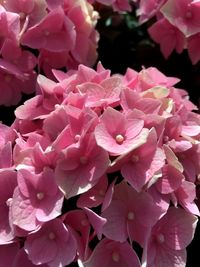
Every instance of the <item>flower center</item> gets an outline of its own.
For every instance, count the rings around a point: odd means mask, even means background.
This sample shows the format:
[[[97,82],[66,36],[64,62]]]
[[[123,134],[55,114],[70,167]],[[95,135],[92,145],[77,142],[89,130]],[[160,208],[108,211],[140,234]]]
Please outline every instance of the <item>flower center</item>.
[[[54,240],[56,236],[54,232],[50,232],[48,236],[50,240]]]
[[[10,207],[12,202],[12,198],[8,198],[6,202],[6,204],[9,208]]]
[[[21,20],[24,20],[26,18],[26,14],[24,12],[20,12],[19,15]]]
[[[168,142],[169,141],[169,137],[168,136],[164,136],[163,139],[164,142]]]
[[[135,155],[134,154],[131,158],[131,160],[134,164],[135,163],[139,161],[139,156]]]
[[[78,134],[76,134],[74,138],[75,142],[78,142],[79,141],[81,136]]]
[[[191,9],[191,5],[189,4],[188,3],[188,8],[185,14],[185,18],[187,19],[191,19],[193,16]]]
[[[11,81],[12,77],[9,75],[5,75],[4,80],[5,78],[5,81],[9,83]]]
[[[160,244],[164,243],[165,239],[164,235],[162,234],[158,234],[157,236],[157,240]]]
[[[105,194],[103,190],[99,190],[99,194],[100,196],[104,196]]]
[[[42,192],[38,192],[37,194],[37,198],[38,200],[42,200],[44,197],[44,193]]]
[[[118,253],[117,252],[113,252],[112,255],[112,260],[115,262],[119,262],[120,257]]]
[[[49,36],[50,32],[47,30],[45,30],[44,33],[45,36]]]
[[[81,156],[80,159],[80,163],[84,165],[88,163],[88,158],[85,156]]]
[[[122,144],[124,140],[124,136],[120,134],[116,135],[115,139],[118,144]]]
[[[81,219],[81,225],[83,226],[87,226],[89,223],[87,219],[83,219],[82,221]]]
[[[132,220],[130,221],[134,220],[135,216],[133,212],[131,211],[130,211],[127,216],[128,220]]]

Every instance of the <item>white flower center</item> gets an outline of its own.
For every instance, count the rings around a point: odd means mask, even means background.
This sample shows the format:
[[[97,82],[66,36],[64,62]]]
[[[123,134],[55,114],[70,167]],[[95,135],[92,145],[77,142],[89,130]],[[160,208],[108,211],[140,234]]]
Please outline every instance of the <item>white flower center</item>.
[[[44,193],[42,192],[38,192],[37,194],[37,198],[38,200],[42,200],[44,197]]]
[[[10,207],[12,202],[12,198],[8,198],[6,202],[6,204],[9,208]]]
[[[76,134],[74,138],[76,143],[77,142],[79,141],[81,136],[78,134]]]
[[[45,36],[49,36],[50,32],[47,30],[45,30],[44,33]]]
[[[139,156],[135,155],[134,154],[131,158],[131,160],[134,164],[135,163],[139,161]]]
[[[124,140],[124,138],[121,134],[117,134],[119,135],[116,135],[115,139],[118,144],[122,144]]]
[[[127,216],[128,220],[134,220],[135,216],[133,212],[131,212],[133,211],[129,212]]]
[[[20,12],[19,15],[21,20],[24,20],[26,18],[26,14],[24,12]]]
[[[87,226],[89,223],[87,219],[83,219],[82,221],[81,219],[81,225],[83,226]]]
[[[112,260],[115,262],[119,262],[120,257],[118,253],[117,252],[113,252],[112,255]]]
[[[50,240],[54,240],[56,236],[54,232],[50,232],[48,236]]]
[[[162,234],[158,234],[157,237],[157,241],[160,243],[164,243],[165,239],[164,235]]]
[[[191,8],[191,6],[192,5],[188,4],[188,8],[185,14],[185,18],[187,19],[191,19],[193,16]]]

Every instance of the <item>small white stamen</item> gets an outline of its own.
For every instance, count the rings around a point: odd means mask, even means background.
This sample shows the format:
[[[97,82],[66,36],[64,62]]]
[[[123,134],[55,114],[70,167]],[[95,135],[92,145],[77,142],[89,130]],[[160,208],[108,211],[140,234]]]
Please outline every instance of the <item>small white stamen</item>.
[[[135,155],[134,154],[131,158],[131,160],[134,164],[135,163],[139,161],[139,156]]]
[[[45,30],[44,33],[45,36],[49,36],[50,32],[47,30]]]
[[[83,219],[81,222],[82,227],[83,226],[87,226],[89,223],[87,219]]]
[[[24,20],[26,18],[26,14],[24,12],[20,12],[19,15],[21,20]]]
[[[165,239],[164,235],[163,234],[159,234],[158,236],[157,234],[157,241],[160,243],[164,243]]]
[[[38,194],[37,192],[37,197],[40,201],[41,200],[44,198],[44,193],[43,192],[39,192]]]
[[[127,216],[128,220],[134,220],[135,216],[133,212],[129,212]]]
[[[118,253],[117,252],[113,252],[112,255],[112,260],[115,262],[119,262],[120,257]]]
[[[124,138],[121,134],[117,134],[119,135],[116,135],[115,139],[118,144],[122,144],[124,140]]]
[[[193,15],[191,11],[192,10],[188,10],[185,15],[186,18],[189,19],[193,17]]]
[[[76,134],[74,138],[76,143],[77,142],[79,141],[81,136],[78,134]]]
[[[6,204],[9,208],[10,207],[12,202],[12,198],[8,198],[6,202]]]
[[[50,232],[48,236],[50,240],[54,240],[56,236],[53,232]]]

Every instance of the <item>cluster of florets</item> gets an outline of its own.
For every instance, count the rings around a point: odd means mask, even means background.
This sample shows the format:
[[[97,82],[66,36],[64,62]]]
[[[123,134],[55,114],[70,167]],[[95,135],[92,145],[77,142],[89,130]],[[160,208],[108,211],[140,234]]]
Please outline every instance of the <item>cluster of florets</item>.
[[[196,190],[200,172],[200,116],[192,110],[198,109],[189,101],[186,91],[173,87],[179,80],[171,77],[167,77],[154,68],[143,69],[139,73],[129,68],[125,75],[111,75],[109,70],[104,69],[99,63],[96,71],[82,65],[76,71],[62,72],[54,69],[53,73],[57,83],[41,75],[37,79],[37,95],[17,108],[15,121],[11,127],[0,125],[0,256],[2,266],[13,267],[29,266],[56,267],[63,267],[76,260],[80,266],[91,267],[121,267],[160,266],[165,267],[186,266],[186,248],[193,238],[199,214],[199,209],[195,202]],[[140,246],[143,250],[142,257],[135,252],[133,244]]]
[[[95,28],[98,16],[98,14],[88,2],[84,0],[30,0],[26,1],[22,0],[1,0],[0,4],[0,92],[1,96],[0,101],[0,105],[16,105],[19,101],[21,97],[21,93],[30,93],[34,92],[36,80],[36,73],[44,72],[48,77],[52,77],[51,68],[75,68],[81,63],[91,66],[95,63],[97,56],[97,50],[98,34]]]
[[[157,21],[149,28],[149,33],[151,37],[155,42],[159,44],[162,52],[165,58],[169,57],[173,50],[176,50],[176,52],[181,53],[185,48],[188,49],[189,56],[193,64],[196,64],[200,59],[199,45],[200,41],[200,0],[153,0],[149,1],[143,0],[139,0],[138,3],[139,7],[138,10],[138,14],[140,17],[140,22],[144,22],[148,20],[153,17],[156,17]]]

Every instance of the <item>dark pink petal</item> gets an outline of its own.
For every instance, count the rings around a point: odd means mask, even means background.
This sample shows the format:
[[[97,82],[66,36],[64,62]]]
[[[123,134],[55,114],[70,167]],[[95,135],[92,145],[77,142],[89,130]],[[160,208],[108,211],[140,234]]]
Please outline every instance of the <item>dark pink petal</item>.
[[[127,242],[119,243],[121,242],[115,242],[111,240],[105,238],[97,245],[88,261],[87,261],[83,264],[87,267],[101,267],[102,265],[106,267],[119,267],[123,266],[130,267],[134,266],[135,267],[139,267],[141,266],[138,258],[135,252]]]
[[[11,244],[5,245],[1,245],[0,248],[0,252],[1,266],[4,267],[4,266],[9,267],[13,267],[13,262],[18,251],[19,251],[20,247],[19,243],[13,243]]]
[[[90,209],[86,208],[84,208],[84,210],[88,217],[88,219],[95,231],[99,240],[101,239],[103,226],[104,226],[107,220],[104,218],[100,216],[94,212]]]
[[[176,190],[180,187],[182,182],[184,179],[184,175],[178,170],[172,166],[168,165],[165,165],[162,170],[162,177],[157,181],[156,185],[159,191],[163,194],[167,194],[171,193]]]
[[[188,50],[189,56],[193,64],[196,64],[200,59],[200,52],[198,48],[198,46],[200,38],[200,34],[198,33],[188,38]]]
[[[167,213],[163,218],[163,222],[161,218],[161,222],[163,224],[162,228],[161,233],[163,233],[166,244],[169,248],[176,250],[180,250],[186,248],[189,244],[193,238],[197,222],[197,217],[191,214],[180,208],[170,208]]]
[[[32,205],[30,199],[25,198],[21,193],[20,194],[19,188],[16,188],[14,192],[13,197],[11,208],[11,212],[12,216],[11,216],[13,224],[27,231],[32,231],[36,229],[39,225],[41,225],[36,218],[36,210]]]
[[[22,267],[22,266],[26,267],[24,266],[29,267],[33,267],[36,265],[34,264],[28,259],[28,255],[26,253],[23,248],[19,250],[14,260],[12,267]],[[46,264],[43,264],[39,266],[43,267],[48,267],[48,265]]]
[[[176,249],[176,251],[166,247],[164,249],[160,248],[157,251],[156,257],[154,262],[156,267],[167,267],[171,266],[176,267],[185,267],[186,265],[186,251],[185,249],[177,251]]]
[[[105,194],[107,187],[108,183],[107,178],[106,176],[102,176],[97,184],[92,188],[88,191],[80,195],[80,196],[77,202],[77,207],[81,208],[85,207],[90,208],[95,207],[101,204],[104,200]]]
[[[76,251],[76,243],[71,233],[59,218],[54,220],[50,221],[45,224],[36,232],[30,234],[27,238],[25,244],[25,250],[28,255],[29,259],[36,265],[46,263],[48,263],[48,266],[64,266],[70,263],[74,259]]]

